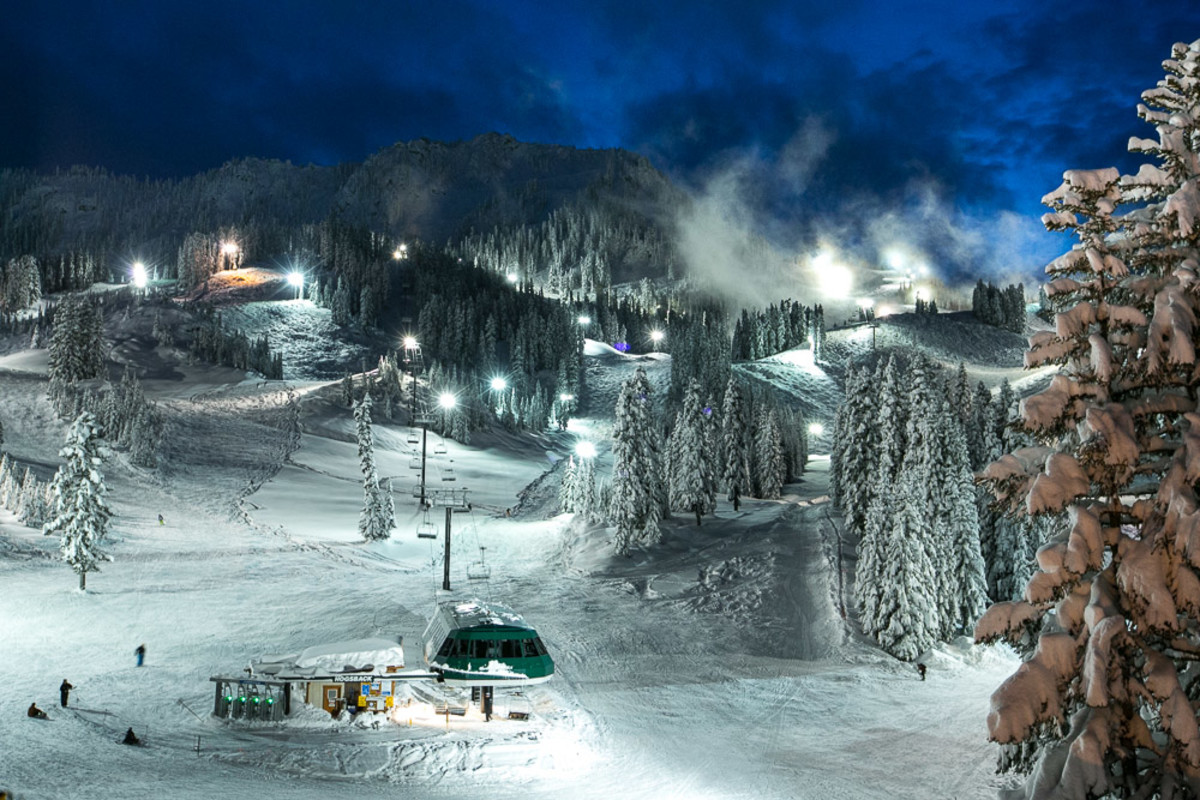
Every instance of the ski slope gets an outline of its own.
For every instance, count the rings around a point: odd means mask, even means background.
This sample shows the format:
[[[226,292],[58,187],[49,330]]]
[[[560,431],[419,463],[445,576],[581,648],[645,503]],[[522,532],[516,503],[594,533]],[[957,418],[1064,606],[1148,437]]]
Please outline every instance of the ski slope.
[[[473,512],[453,515],[452,589],[512,605],[538,629],[556,661],[556,678],[518,698],[498,696],[498,719],[434,717],[426,702],[437,687],[412,686],[412,710],[383,725],[306,709],[278,725],[211,718],[213,675],[238,673],[255,657],[343,639],[403,636],[409,667],[420,667],[420,637],[441,581],[441,541],[417,540],[407,428],[375,424],[378,473],[394,478],[398,526],[390,541],[365,545],[356,534],[362,493],[350,411],[336,403],[337,387],[314,382],[265,382],[227,370],[178,364],[167,378],[144,382],[169,419],[169,461],[155,474],[132,468],[119,456],[105,467],[116,515],[108,548],[115,560],[89,576],[87,594],[57,555],[56,542],[0,513],[0,786],[21,798],[446,798],[823,798],[992,798],[1003,784],[984,727],[990,693],[1017,665],[1011,653],[960,642],[930,654],[928,680],[859,639],[841,612],[847,592],[837,576],[837,521],[828,505],[827,460],[819,455],[783,501],[746,501],[737,514],[725,503],[700,527],[681,515],[666,523],[662,547],[621,559],[612,555],[606,532],[553,514],[557,472],[546,473],[585,435],[601,443],[600,473],[607,471],[605,437],[617,385],[640,363],[664,393],[670,358],[629,356],[589,343],[586,406],[567,432],[538,437],[483,433],[430,459],[430,486],[447,466],[471,495]],[[0,412],[7,451],[49,477],[65,428],[45,402],[44,358],[19,350],[0,359]],[[493,574],[487,583],[467,582],[465,570],[483,548]],[[65,676],[74,686],[71,711],[58,709],[56,688]],[[143,749],[116,744],[129,725],[147,742]],[[24,717],[31,700],[51,713],[48,723]],[[530,709],[527,721],[506,719],[505,708]],[[133,650],[146,643],[147,666],[136,668]],[[302,434],[290,438],[298,409]]]

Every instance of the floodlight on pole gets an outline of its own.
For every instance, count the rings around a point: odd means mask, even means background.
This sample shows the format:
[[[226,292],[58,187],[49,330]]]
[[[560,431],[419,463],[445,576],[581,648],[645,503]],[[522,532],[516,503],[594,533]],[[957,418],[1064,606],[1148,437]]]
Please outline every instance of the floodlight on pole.
[[[148,274],[144,262],[137,261],[132,264],[131,271],[131,280],[135,287],[144,289],[148,282]]]
[[[442,392],[438,398],[438,406],[446,410],[453,409],[457,404],[457,400],[454,394],[450,392]]]
[[[824,427],[821,423],[813,422],[808,427],[808,431],[811,435],[815,436],[819,436],[823,435],[824,431]]]
[[[587,326],[591,324],[591,320],[589,316],[584,315],[580,315],[577,320],[579,324],[583,326]]]
[[[419,346],[415,337],[411,336],[405,336],[402,341],[405,350],[416,350]]]
[[[490,387],[493,391],[500,392],[504,391],[507,387],[507,381],[502,377],[493,377],[490,382]]]
[[[287,274],[287,280],[288,284],[296,288],[296,298],[298,301],[302,297],[304,282],[304,277],[303,273],[297,270],[293,270]]]
[[[595,457],[597,453],[595,445],[589,441],[584,440],[578,442],[574,449],[575,454],[581,458],[589,459]]]
[[[518,274],[514,272],[509,272],[506,277],[508,282],[514,284],[518,282],[519,278]]]

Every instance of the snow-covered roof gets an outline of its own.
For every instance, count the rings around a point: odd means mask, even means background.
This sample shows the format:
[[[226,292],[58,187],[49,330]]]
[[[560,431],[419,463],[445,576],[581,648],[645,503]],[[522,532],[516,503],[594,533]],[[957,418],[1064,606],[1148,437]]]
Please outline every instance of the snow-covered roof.
[[[404,666],[402,639],[366,638],[314,645],[294,654],[266,655],[251,663],[253,672],[274,675],[294,675],[301,676],[334,673],[382,671],[388,668],[398,669]]]
[[[533,629],[521,616],[509,607],[499,604],[486,602],[478,599],[441,603],[438,610],[451,616],[454,628],[469,628],[487,625],[512,627],[528,629]]]

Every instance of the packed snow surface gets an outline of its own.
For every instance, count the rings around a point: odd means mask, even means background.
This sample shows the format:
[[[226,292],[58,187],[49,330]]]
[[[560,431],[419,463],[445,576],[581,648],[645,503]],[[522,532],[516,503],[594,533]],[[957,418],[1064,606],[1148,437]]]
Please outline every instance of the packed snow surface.
[[[146,390],[168,416],[168,461],[158,472],[139,471],[118,455],[104,467],[115,516],[108,548],[114,560],[88,577],[86,594],[57,555],[56,542],[0,513],[0,786],[23,800],[89,798],[610,798],[993,798],[1007,779],[994,775],[997,750],[985,737],[990,694],[1018,665],[1008,651],[957,642],[927,654],[928,680],[860,639],[843,613],[854,550],[843,547],[843,572],[836,565],[840,523],[828,504],[827,457],[816,454],[808,472],[780,501],[745,501],[737,513],[726,503],[699,527],[682,515],[664,523],[665,540],[652,551],[615,558],[606,532],[556,514],[557,465],[583,435],[601,444],[599,473],[606,471],[607,439],[617,386],[639,364],[648,367],[656,392],[666,392],[668,356],[630,356],[589,342],[586,404],[569,431],[538,438],[492,431],[431,458],[430,485],[469,489],[471,512],[418,511],[405,428],[376,421],[376,456],[380,475],[393,478],[398,527],[387,541],[366,544],[356,535],[363,494],[349,410],[337,404],[337,386],[260,381],[229,370],[179,364],[170,380],[146,379]],[[452,525],[452,591],[509,606],[536,628],[555,660],[554,680],[519,693],[497,692],[497,716],[485,722],[474,705],[461,715],[434,711],[467,705],[470,697],[431,683],[408,683],[391,721],[301,707],[281,725],[213,718],[214,675],[234,674],[268,653],[298,654],[315,645],[367,639],[419,642],[442,582],[442,529]],[[66,428],[45,402],[44,358],[20,351],[0,359],[0,412],[8,452],[50,477]],[[304,430],[294,450],[284,434],[295,402]],[[488,582],[467,581],[467,566],[485,559],[492,572]],[[56,689],[64,677],[75,686],[69,709],[58,708]],[[414,531],[428,516],[440,538],[420,541]],[[24,710],[36,700],[50,721],[28,720]],[[117,743],[131,725],[145,747]],[[137,668],[133,649],[146,644],[146,666]],[[456,483],[441,482],[451,464]]]

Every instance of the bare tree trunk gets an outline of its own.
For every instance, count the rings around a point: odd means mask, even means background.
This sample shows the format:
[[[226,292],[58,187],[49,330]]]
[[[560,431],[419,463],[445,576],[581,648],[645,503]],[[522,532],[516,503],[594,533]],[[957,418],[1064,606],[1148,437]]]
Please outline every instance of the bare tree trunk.
[[[80,582],[79,587],[80,591],[86,591],[86,571],[82,571],[79,573],[80,577]]]

